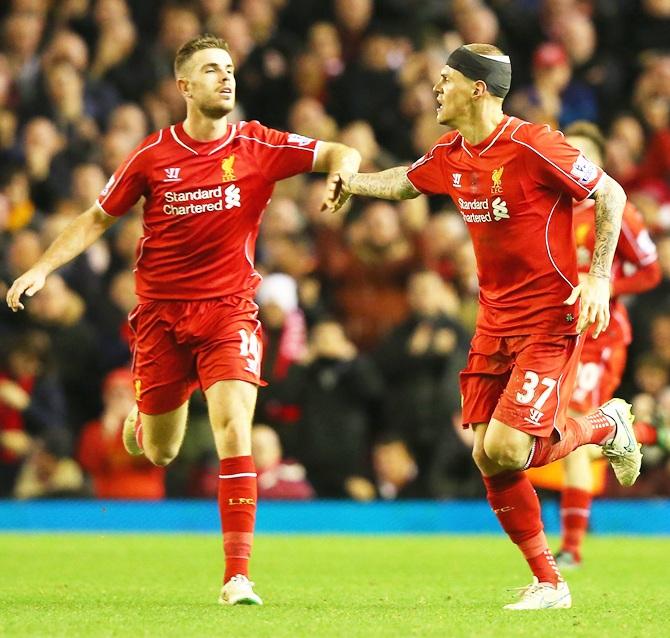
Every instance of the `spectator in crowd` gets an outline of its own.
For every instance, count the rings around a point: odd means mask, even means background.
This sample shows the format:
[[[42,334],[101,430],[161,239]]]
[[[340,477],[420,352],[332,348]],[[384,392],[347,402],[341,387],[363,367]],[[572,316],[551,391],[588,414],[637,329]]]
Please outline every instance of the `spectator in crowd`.
[[[324,319],[312,328],[307,362],[292,366],[282,388],[283,401],[300,406],[299,432],[300,450],[298,458],[305,466],[318,496],[334,498],[350,497],[360,501],[373,499],[375,491],[370,479],[368,448],[376,425],[373,421],[375,406],[381,396],[381,379],[369,359],[357,353],[357,349],[347,337],[341,324],[332,320]]]
[[[9,496],[13,491],[15,482],[24,459],[29,456],[35,445],[35,437],[48,437],[52,430],[59,432],[58,436],[67,441],[65,398],[59,380],[49,368],[50,344],[48,336],[43,332],[31,331],[18,336],[12,336],[4,346],[0,362],[0,496]]]
[[[103,411],[99,419],[88,422],[83,428],[79,442],[77,457],[81,465],[91,477],[94,495],[98,498],[119,499],[161,499],[165,496],[164,468],[152,465],[145,457],[131,457],[126,453],[121,440],[122,423],[136,401],[132,375],[127,368],[119,368],[109,373],[105,378],[103,385]]]
[[[71,443],[66,431],[62,429],[51,429],[42,436],[35,439],[33,448],[23,464],[17,478],[14,490],[14,496],[18,499],[73,498],[88,495],[82,470],[75,460],[70,457],[70,451]]]
[[[300,464],[290,460],[284,459],[281,445],[278,434],[270,427],[262,424],[256,424],[252,430],[252,452],[258,476],[258,490],[259,498],[266,500],[308,500],[314,498],[314,491],[307,479],[305,468]]]
[[[400,438],[394,435],[390,435],[378,439],[372,447],[372,461],[378,497],[384,500],[394,500],[408,498],[418,498],[425,497],[426,493],[421,488],[417,481],[418,473],[417,464],[405,442]]]

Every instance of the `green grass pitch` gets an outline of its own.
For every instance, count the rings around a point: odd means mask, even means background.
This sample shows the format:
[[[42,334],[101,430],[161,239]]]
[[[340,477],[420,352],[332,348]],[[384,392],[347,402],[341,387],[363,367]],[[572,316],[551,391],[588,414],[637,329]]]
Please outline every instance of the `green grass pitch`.
[[[488,637],[495,638],[609,637],[650,638],[670,635],[670,538],[591,537],[586,544],[586,567],[568,575],[573,595],[573,609],[538,612],[505,612],[500,608],[513,597],[505,588],[527,584],[531,578],[518,552],[504,537],[404,536],[258,536],[252,565],[256,588],[266,601],[265,607],[220,607],[216,602],[221,571],[220,538],[208,535],[136,535],[0,534],[0,637],[155,637],[300,638]]]

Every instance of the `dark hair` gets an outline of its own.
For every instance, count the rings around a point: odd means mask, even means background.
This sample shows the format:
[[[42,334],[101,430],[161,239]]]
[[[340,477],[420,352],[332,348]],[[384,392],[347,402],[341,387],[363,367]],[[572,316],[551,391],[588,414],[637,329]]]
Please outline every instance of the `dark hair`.
[[[597,125],[591,122],[584,120],[577,120],[565,128],[564,133],[565,136],[580,137],[587,139],[593,143],[596,146],[601,158],[604,158],[605,150],[605,140],[604,136]]]
[[[175,75],[178,76],[179,72],[187,61],[198,51],[208,49],[222,49],[230,54],[230,49],[228,43],[223,39],[210,34],[202,34],[184,43],[178,50],[175,57],[174,66]]]

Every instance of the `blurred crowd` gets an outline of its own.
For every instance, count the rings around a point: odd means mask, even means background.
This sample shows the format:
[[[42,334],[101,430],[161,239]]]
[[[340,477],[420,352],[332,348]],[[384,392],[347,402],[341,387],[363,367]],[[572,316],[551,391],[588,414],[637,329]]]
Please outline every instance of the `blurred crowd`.
[[[505,110],[523,118],[561,128],[580,118],[597,122],[607,135],[606,170],[623,184],[643,215],[658,248],[664,278],[658,289],[627,301],[636,332],[621,393],[652,423],[670,423],[670,0],[166,0],[5,0],[0,13],[0,293],[34,261],[67,223],[91,205],[116,167],[149,132],[183,119],[186,109],[172,76],[173,54],[184,41],[204,31],[227,39],[236,67],[238,104],[230,120],[257,119],[267,125],[356,147],[363,156],[362,172],[409,163],[427,151],[444,131],[436,123],[432,87],[450,51],[464,42],[494,43],[512,56],[513,86]],[[464,362],[477,308],[476,267],[464,222],[448,200],[419,198],[401,203],[356,200],[346,216],[319,212],[324,180],[316,176],[300,176],[279,184],[264,216],[256,259],[264,280],[257,295],[265,330],[264,378],[271,384],[261,390],[253,437],[261,498],[349,498],[480,497],[483,487],[470,457],[469,433],[459,426],[458,370]],[[124,454],[118,430],[134,400],[126,317],[136,303],[132,268],[142,225],[139,205],[84,254],[54,274],[18,315],[0,309],[0,496],[30,497],[72,495],[118,498],[206,497],[216,493],[217,463],[201,394],[194,394],[188,432],[181,457],[166,471]],[[634,495],[670,495],[670,465],[666,451],[651,449]]]

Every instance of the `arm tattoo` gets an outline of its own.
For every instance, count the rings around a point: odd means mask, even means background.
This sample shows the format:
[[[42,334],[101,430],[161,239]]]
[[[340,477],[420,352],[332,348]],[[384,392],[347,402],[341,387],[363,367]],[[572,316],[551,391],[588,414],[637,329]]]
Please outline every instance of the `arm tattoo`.
[[[420,193],[411,183],[406,175],[407,167],[397,167],[376,173],[360,173],[353,175],[346,187],[354,195],[367,196],[393,200],[403,200],[417,197]]]
[[[596,237],[591,266],[589,273],[598,277],[609,278],[613,259],[619,236],[623,211],[626,201],[625,193],[619,184],[608,176],[602,188],[595,193],[595,229]]]

